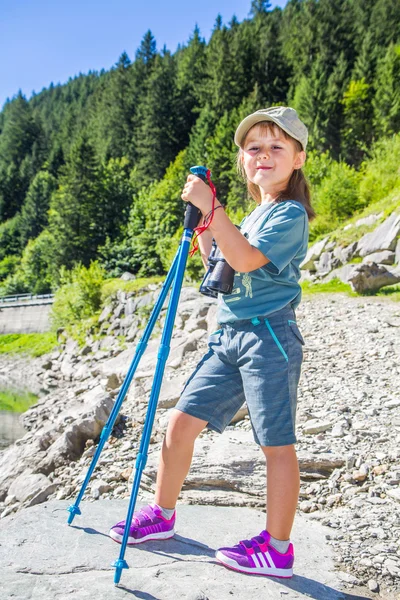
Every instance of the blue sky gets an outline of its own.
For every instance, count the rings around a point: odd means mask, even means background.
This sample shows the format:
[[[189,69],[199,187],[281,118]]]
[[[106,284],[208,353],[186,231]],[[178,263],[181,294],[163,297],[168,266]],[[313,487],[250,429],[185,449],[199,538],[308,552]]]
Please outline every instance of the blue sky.
[[[208,40],[218,13],[222,15],[224,24],[235,14],[240,22],[248,16],[252,0],[207,0],[197,3],[186,0],[171,0],[167,2],[159,0],[54,0],[0,0],[0,110],[7,97],[12,98],[20,88],[28,99],[33,91],[38,92],[51,83],[63,83],[75,75],[93,70],[109,69],[118,59],[122,52],[126,51],[132,60],[145,32],[150,28],[156,40],[158,50],[165,45],[174,53],[179,43],[186,43],[197,22],[203,37]],[[287,0],[271,1],[272,6],[284,6]]]

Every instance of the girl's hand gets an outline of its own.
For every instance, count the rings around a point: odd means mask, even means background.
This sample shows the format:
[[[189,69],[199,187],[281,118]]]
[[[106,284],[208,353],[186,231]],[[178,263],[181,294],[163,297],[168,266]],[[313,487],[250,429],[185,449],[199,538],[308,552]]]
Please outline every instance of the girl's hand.
[[[199,209],[203,215],[207,214],[211,210],[213,194],[209,186],[197,176],[190,174],[187,178],[187,182],[183,189],[181,197],[185,202],[190,202]],[[216,205],[220,204],[216,201]]]

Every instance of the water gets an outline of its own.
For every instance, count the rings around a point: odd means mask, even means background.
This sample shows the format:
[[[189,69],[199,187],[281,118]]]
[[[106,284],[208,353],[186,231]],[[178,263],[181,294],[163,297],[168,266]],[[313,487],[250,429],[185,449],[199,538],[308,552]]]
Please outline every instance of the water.
[[[0,411],[0,449],[3,449],[25,435],[26,431],[19,421],[20,413],[16,413],[7,411]]]
[[[0,388],[0,449],[3,449],[25,435],[26,431],[21,424],[19,419],[20,415],[36,402],[38,398],[30,392],[25,390],[17,390],[14,388]]]

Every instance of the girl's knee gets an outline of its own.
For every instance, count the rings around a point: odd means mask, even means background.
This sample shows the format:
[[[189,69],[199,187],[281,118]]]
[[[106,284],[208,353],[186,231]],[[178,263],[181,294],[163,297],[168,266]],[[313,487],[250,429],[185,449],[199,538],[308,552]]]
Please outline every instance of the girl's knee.
[[[190,443],[194,441],[207,424],[207,422],[182,412],[178,410],[174,410],[171,415],[168,425],[166,436],[167,442],[176,444],[177,443]]]
[[[266,458],[285,457],[296,456],[296,452],[294,444],[283,446],[260,446]]]

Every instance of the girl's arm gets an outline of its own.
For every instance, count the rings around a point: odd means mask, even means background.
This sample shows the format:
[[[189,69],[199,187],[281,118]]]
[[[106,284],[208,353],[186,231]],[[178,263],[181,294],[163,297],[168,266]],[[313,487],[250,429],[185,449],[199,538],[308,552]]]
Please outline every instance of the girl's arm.
[[[213,234],[208,227],[198,238],[198,243],[201,255],[201,258],[205,269],[208,270],[208,258],[211,252]]]
[[[223,210],[216,210],[212,222],[208,229],[199,238],[199,243],[202,254],[203,263],[204,265],[203,250],[201,244],[201,238],[207,234],[209,236],[203,240],[205,253],[211,249],[211,239],[214,237],[224,257],[230,266],[237,272],[249,272],[259,268],[270,262],[262,252],[251,245],[230,220]],[[182,200],[191,202],[199,208],[204,216],[211,210],[212,204],[212,193],[209,187],[199,178],[193,175],[189,175],[182,194]],[[215,206],[221,205],[217,199]]]
[[[270,262],[262,252],[251,245],[243,235],[230,220],[228,216],[222,211],[218,211],[214,216],[213,220],[209,228],[219,247],[224,257],[229,264],[235,271],[244,273],[252,271],[261,267]]]

